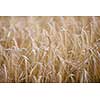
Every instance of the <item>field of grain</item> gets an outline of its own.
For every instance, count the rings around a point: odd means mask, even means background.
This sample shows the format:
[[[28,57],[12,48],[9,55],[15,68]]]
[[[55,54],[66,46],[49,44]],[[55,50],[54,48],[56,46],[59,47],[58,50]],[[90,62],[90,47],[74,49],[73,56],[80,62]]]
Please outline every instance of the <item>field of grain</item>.
[[[96,82],[100,82],[100,17],[95,17],[91,16],[85,17],[56,16],[58,17],[52,16],[46,16],[48,17],[43,16],[31,17],[32,16],[26,17],[5,17],[1,16],[0,19],[0,82],[13,83],[11,82],[18,83],[35,83],[60,83],[58,82],[65,83],[78,83],[83,82],[81,83]]]

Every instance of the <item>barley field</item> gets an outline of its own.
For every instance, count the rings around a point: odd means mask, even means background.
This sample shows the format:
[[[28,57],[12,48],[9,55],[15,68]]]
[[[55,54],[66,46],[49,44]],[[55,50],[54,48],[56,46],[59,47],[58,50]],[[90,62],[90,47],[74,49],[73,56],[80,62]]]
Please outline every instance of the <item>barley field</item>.
[[[11,16],[5,17],[1,16],[0,19],[0,82],[3,83],[89,83],[93,83],[100,82],[100,17],[88,16],[79,16],[81,17],[75,16],[77,17],[71,16],[30,16],[24,17]]]

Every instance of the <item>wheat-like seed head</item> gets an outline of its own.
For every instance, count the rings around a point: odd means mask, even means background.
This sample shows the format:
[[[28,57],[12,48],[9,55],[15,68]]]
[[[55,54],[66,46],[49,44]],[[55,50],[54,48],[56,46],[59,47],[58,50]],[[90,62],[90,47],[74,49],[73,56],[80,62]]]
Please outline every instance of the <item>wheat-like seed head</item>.
[[[100,82],[100,66],[99,68],[100,62],[100,23],[100,18],[98,17],[66,17],[59,16],[57,17],[53,17],[47,16],[49,17],[0,17],[0,71],[0,82]]]

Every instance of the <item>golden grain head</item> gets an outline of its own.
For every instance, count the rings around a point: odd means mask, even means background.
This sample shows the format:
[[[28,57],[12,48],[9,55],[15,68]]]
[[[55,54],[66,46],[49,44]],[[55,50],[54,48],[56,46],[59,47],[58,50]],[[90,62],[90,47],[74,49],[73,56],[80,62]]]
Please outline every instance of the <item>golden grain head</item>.
[[[60,16],[56,17],[51,17],[47,16],[49,17],[0,17],[0,71],[0,82],[37,82],[41,83],[56,82],[86,82],[84,83],[93,82],[100,82],[100,26],[99,21],[100,23],[100,17],[91,17],[93,16],[87,17],[64,17]]]

